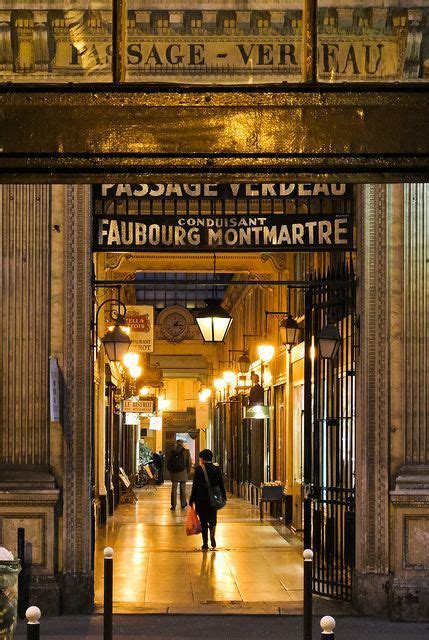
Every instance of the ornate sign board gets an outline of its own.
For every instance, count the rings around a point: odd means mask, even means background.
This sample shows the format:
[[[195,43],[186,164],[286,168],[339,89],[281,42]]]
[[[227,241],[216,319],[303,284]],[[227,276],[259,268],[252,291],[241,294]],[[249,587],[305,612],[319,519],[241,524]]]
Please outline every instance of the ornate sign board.
[[[127,26],[125,62],[128,81],[215,84],[301,82],[303,78],[303,34],[305,27],[301,2],[297,0],[243,3],[232,0],[223,3],[207,0],[197,3],[186,0],[165,2],[141,0],[130,4],[126,22]],[[102,2],[76,3],[66,9],[28,1],[11,7],[9,2],[0,3],[2,30],[0,36],[0,80],[53,81],[111,81],[112,45],[112,21],[111,4]],[[429,63],[427,22],[429,13],[423,2],[389,7],[382,2],[363,5],[359,0],[338,0],[334,5],[320,2],[318,12],[318,77],[325,81],[403,80],[428,77]]]
[[[120,184],[94,185],[93,190],[93,251],[169,252],[182,253],[230,250],[242,252],[269,251],[318,251],[349,250],[353,248],[353,223],[352,186],[337,184],[299,184],[277,183],[255,184]]]
[[[131,350],[140,353],[146,353],[153,352],[154,338],[154,310],[153,306],[147,305],[127,305],[126,321],[131,330],[130,337],[132,341]]]
[[[154,413],[155,409],[155,403],[153,399],[147,399],[143,400],[123,400],[123,411],[129,413],[141,413],[150,414]]]

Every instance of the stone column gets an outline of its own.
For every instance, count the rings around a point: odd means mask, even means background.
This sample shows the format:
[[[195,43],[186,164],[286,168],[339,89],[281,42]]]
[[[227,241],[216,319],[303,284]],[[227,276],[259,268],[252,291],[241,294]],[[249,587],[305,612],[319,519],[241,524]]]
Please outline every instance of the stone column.
[[[91,401],[93,389],[93,380],[91,354],[92,305],[91,284],[91,240],[90,187],[73,185],[65,187],[65,250],[64,279],[65,287],[64,310],[64,437],[65,441],[63,506],[63,538],[62,542],[63,556],[63,611],[71,613],[83,613],[91,610],[93,605],[92,536],[92,481],[91,472],[92,420]]]
[[[394,447],[392,462],[393,489],[391,493],[392,527],[391,537],[392,579],[391,604],[393,617],[399,619],[429,619],[429,403],[428,399],[429,379],[429,320],[429,184],[408,184],[403,187],[402,208],[403,212],[402,249],[402,268],[396,275],[402,289],[402,303],[398,315],[398,348],[400,352],[401,367],[398,373],[403,383],[402,392],[396,397],[395,429],[397,436],[392,443]]]
[[[357,530],[357,557],[354,590],[355,605],[365,613],[386,614],[398,619],[427,619],[429,612],[429,586],[427,578],[429,550],[428,369],[428,246],[429,191],[427,185],[368,185],[361,188],[359,262],[359,288],[360,350],[358,361],[357,452],[356,460]]]
[[[59,604],[59,591],[54,579],[56,561],[55,554],[55,507],[59,495],[49,464],[50,417],[49,410],[50,301],[50,218],[51,214],[50,187],[46,185],[5,185],[0,187],[0,228],[1,268],[0,289],[2,304],[2,313],[0,317],[0,333],[2,340],[0,363],[0,377],[2,381],[0,392],[0,541],[16,553],[16,529],[24,526],[29,553],[27,560],[31,555],[33,583],[31,596],[33,605],[44,602],[44,610],[57,611]]]
[[[388,241],[388,214],[386,204],[386,185],[365,185],[359,189],[358,207],[358,295],[359,351],[357,359],[356,454],[356,568],[353,589],[355,604],[362,612],[386,614],[388,606],[386,591],[389,569],[388,503],[388,461],[389,457],[388,418],[389,381],[388,376],[388,328],[389,290],[387,253]]]

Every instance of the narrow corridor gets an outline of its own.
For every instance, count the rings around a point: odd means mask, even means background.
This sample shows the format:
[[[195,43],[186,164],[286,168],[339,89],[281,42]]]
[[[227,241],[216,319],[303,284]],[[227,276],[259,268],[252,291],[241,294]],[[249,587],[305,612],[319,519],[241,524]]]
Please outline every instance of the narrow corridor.
[[[107,525],[97,531],[95,567],[95,603],[102,606],[103,594],[103,550],[106,545],[114,547],[114,603],[116,612],[136,612],[140,610],[164,610],[188,612],[201,605],[241,606],[245,603],[254,608],[260,605],[281,605],[302,601],[302,548],[299,541],[284,527],[267,517],[263,523],[259,522],[259,511],[241,499],[230,497],[226,508],[220,512],[217,533],[218,548],[214,551],[201,552],[201,536],[186,536],[185,529],[186,510],[176,509],[175,513],[169,510],[170,484],[165,484],[155,492],[153,488],[138,490],[139,502],[135,505],[120,505]]]

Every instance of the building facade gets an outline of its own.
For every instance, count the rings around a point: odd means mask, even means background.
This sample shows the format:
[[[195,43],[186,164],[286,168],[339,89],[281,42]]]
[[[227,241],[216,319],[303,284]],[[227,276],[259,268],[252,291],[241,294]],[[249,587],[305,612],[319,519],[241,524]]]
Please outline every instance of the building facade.
[[[154,1],[144,12],[129,5],[128,16],[112,18],[110,6],[67,13],[63,7],[6,7],[1,13],[1,65],[2,93],[0,221],[2,266],[0,486],[1,544],[14,550],[17,528],[24,525],[32,549],[31,599],[52,613],[91,611],[93,604],[93,541],[95,521],[108,516],[115,503],[115,480],[110,488],[106,472],[105,406],[106,367],[94,337],[94,275],[123,280],[135,273],[133,252],[94,258],[92,253],[93,199],[90,183],[168,182],[170,175],[179,183],[272,183],[281,181],[305,184],[352,182],[356,204],[354,270],[356,275],[355,412],[355,555],[352,582],[352,600],[359,611],[402,619],[429,618],[428,314],[428,183],[427,7],[321,7],[317,19],[314,4],[271,3],[261,6],[179,8],[166,11]],[[283,310],[288,303],[285,290],[267,287],[268,280],[294,280],[325,266],[320,256],[310,256],[307,271],[291,254],[265,251],[251,259],[225,255],[223,271],[254,275],[259,285],[227,291],[225,300],[237,327],[221,350],[207,352],[198,378],[183,374],[188,365],[176,365],[194,402],[197,382],[243,346],[242,333],[264,333],[267,311]],[[304,373],[298,351],[288,357],[279,343],[281,355],[263,386],[271,408],[269,455],[245,482],[283,480],[292,499],[291,523],[299,531],[301,487],[291,451]],[[198,257],[170,258],[153,254],[146,256],[146,271],[199,271]],[[400,85],[335,86],[335,81],[401,81]],[[161,369],[173,352],[157,326]],[[193,355],[197,338],[192,332],[175,356]],[[212,414],[212,431],[199,440],[216,446],[216,417]],[[270,338],[279,340],[275,319],[268,317]],[[318,34],[320,68],[316,68],[315,39]],[[231,489],[239,492],[239,478],[231,475]],[[72,80],[83,85],[51,87]],[[125,56],[124,39],[127,29],[129,38]],[[186,412],[186,402],[174,407]],[[223,460],[228,473],[228,450]]]

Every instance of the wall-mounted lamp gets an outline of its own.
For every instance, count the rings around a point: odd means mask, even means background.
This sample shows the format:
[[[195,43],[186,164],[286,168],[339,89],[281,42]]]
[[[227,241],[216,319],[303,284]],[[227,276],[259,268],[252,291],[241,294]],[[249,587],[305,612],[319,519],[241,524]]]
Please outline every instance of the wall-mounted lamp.
[[[317,338],[321,357],[327,359],[334,359],[338,352],[341,345],[341,336],[337,327],[332,324],[328,324],[321,330]]]

